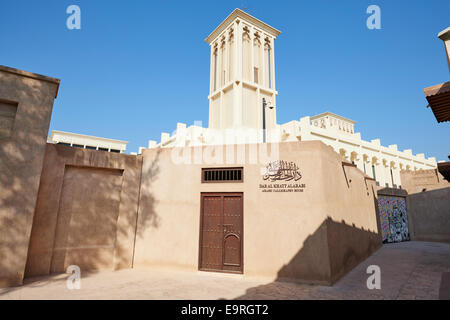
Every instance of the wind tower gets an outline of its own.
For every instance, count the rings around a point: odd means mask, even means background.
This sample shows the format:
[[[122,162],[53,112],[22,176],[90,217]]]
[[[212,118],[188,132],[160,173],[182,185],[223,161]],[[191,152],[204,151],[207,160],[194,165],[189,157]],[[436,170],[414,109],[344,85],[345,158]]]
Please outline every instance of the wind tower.
[[[274,28],[239,9],[235,9],[205,40],[210,46],[211,52],[210,65],[209,120],[209,129],[237,129],[244,128],[263,129],[263,97],[269,105],[276,105],[276,97],[278,93],[275,86],[275,48],[274,43],[276,38],[281,32]],[[266,108],[266,129],[270,130],[276,126],[276,109]]]

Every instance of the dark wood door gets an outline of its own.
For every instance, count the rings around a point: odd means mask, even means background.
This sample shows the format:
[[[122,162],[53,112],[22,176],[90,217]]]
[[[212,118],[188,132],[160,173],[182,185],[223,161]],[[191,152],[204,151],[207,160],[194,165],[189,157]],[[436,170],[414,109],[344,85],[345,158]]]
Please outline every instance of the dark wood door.
[[[214,271],[238,273],[243,273],[243,197],[242,193],[201,193],[201,215],[200,236],[199,269],[206,271]]]

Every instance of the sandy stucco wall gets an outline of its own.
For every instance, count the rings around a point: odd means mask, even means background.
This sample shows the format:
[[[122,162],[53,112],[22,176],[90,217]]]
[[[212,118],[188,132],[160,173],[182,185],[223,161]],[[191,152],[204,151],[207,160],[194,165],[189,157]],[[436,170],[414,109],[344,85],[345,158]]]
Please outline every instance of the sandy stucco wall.
[[[55,272],[64,272],[69,265],[78,265],[82,271],[90,270],[130,268],[132,264],[136,224],[142,158],[138,156],[98,151],[51,144],[47,144],[44,164],[34,218],[26,268],[26,276],[46,275]]]
[[[40,177],[43,164],[47,135],[54,101],[59,87],[59,80],[22,71],[6,67],[0,65],[0,286],[20,285],[23,280],[34,210],[37,197]]]
[[[244,275],[265,276],[276,278],[288,278],[317,283],[331,283],[380,246],[381,242],[378,232],[373,193],[374,182],[366,179],[362,172],[351,166],[343,166],[340,156],[319,141],[279,143],[279,159],[296,162],[303,177],[298,183],[305,184],[304,192],[286,193],[263,193],[259,185],[267,182],[262,179],[261,169],[265,166],[259,163],[252,164],[249,158],[250,150],[258,145],[246,145],[246,159],[242,162],[237,161],[233,164],[175,164],[172,158],[172,149],[150,149],[143,151],[144,158],[134,266],[146,266],[180,268],[198,270],[200,211],[200,193],[205,192],[243,192],[244,202]],[[244,183],[201,183],[201,169],[207,167],[229,167],[244,166]],[[213,147],[204,147],[201,152],[207,152]],[[192,147],[183,150],[195,152]]]
[[[403,182],[403,187],[408,191],[407,202],[407,210],[410,234],[412,240],[427,241],[450,242],[450,185],[437,170],[422,170],[418,171],[401,171],[401,178]]]
[[[333,283],[369,256],[381,246],[382,240],[379,230],[377,193],[376,192],[376,181],[367,177],[355,166],[339,163],[339,158],[331,161],[332,157],[328,157],[327,164],[322,167],[326,183],[324,190],[323,199],[327,214],[327,231],[331,270],[331,283]]]

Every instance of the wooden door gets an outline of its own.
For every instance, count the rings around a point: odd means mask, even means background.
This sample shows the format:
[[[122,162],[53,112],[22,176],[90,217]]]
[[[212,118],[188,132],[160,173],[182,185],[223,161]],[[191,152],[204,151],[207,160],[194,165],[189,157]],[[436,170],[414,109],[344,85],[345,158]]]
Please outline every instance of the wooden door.
[[[237,273],[243,273],[243,197],[242,193],[201,193],[201,214],[200,237],[199,264],[199,269],[205,271],[213,271]]]

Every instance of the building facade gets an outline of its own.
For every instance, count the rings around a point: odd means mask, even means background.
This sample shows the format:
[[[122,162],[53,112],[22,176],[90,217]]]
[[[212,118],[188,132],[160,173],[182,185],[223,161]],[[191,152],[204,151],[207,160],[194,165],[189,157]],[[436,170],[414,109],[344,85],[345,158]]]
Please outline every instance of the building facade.
[[[0,287],[21,285],[24,278],[65,272],[71,266],[76,265],[84,272],[91,270],[113,270],[138,267],[226,272],[331,285],[382,245],[377,223],[375,182],[320,141],[310,141],[220,145],[213,148],[208,145],[146,149],[140,156],[94,150],[57,143],[46,143],[52,108],[59,86],[59,80],[0,66],[0,109],[4,112],[6,120],[0,123],[6,138],[0,140],[0,269]],[[193,161],[177,162],[172,155],[177,151],[192,157]],[[232,150],[232,155],[219,152],[225,146]],[[198,161],[194,158],[198,153],[204,156]],[[208,159],[210,155],[216,160],[211,163]]]
[[[276,124],[276,97],[278,93],[275,86],[275,39],[281,32],[236,8],[206,39],[211,49],[209,107],[209,127],[204,127],[199,123],[188,127],[183,123],[178,123],[174,134],[162,133],[160,142],[149,141],[148,148],[254,143],[265,142],[285,142],[319,140],[330,146],[346,160],[351,162],[366,174],[375,179],[380,186],[400,188],[402,184],[400,174],[401,170],[424,170],[436,168],[436,158],[426,158],[424,154],[413,154],[412,149],[398,150],[397,145],[382,146],[379,138],[368,141],[361,139],[361,133],[355,132],[355,122],[344,117],[328,112],[310,117],[309,116],[283,124]]]
[[[361,138],[361,134],[354,131],[355,122],[346,118],[328,112],[312,117],[305,117],[296,122],[295,120],[280,126],[280,141],[298,141],[319,140],[330,146],[346,160],[354,164],[362,171],[366,174],[375,179],[380,186],[397,188],[401,187],[402,183],[400,173],[403,169],[412,171],[434,169],[436,168],[436,159],[432,157],[426,159],[424,154],[413,154],[411,149],[400,151],[396,144],[386,147],[382,145],[380,139],[374,139],[370,141],[366,141]]]
[[[392,168],[418,169],[433,165],[433,159],[399,150],[394,146],[382,147],[378,139],[366,143],[355,130],[353,121],[331,113],[308,117],[282,125],[275,124],[274,40],[280,32],[237,9],[206,39],[211,44],[211,78],[210,113],[213,119],[208,128],[178,124],[175,134],[162,133],[160,144],[153,141],[138,155],[98,151],[101,147],[123,151],[125,142],[111,140],[98,138],[53,132],[50,144],[46,142],[53,104],[60,80],[0,66],[0,203],[0,286],[21,285],[24,278],[63,272],[70,266],[77,265],[82,271],[142,267],[226,272],[331,285],[379,248],[382,242],[377,211],[378,205],[376,181],[395,185],[399,181]]]

